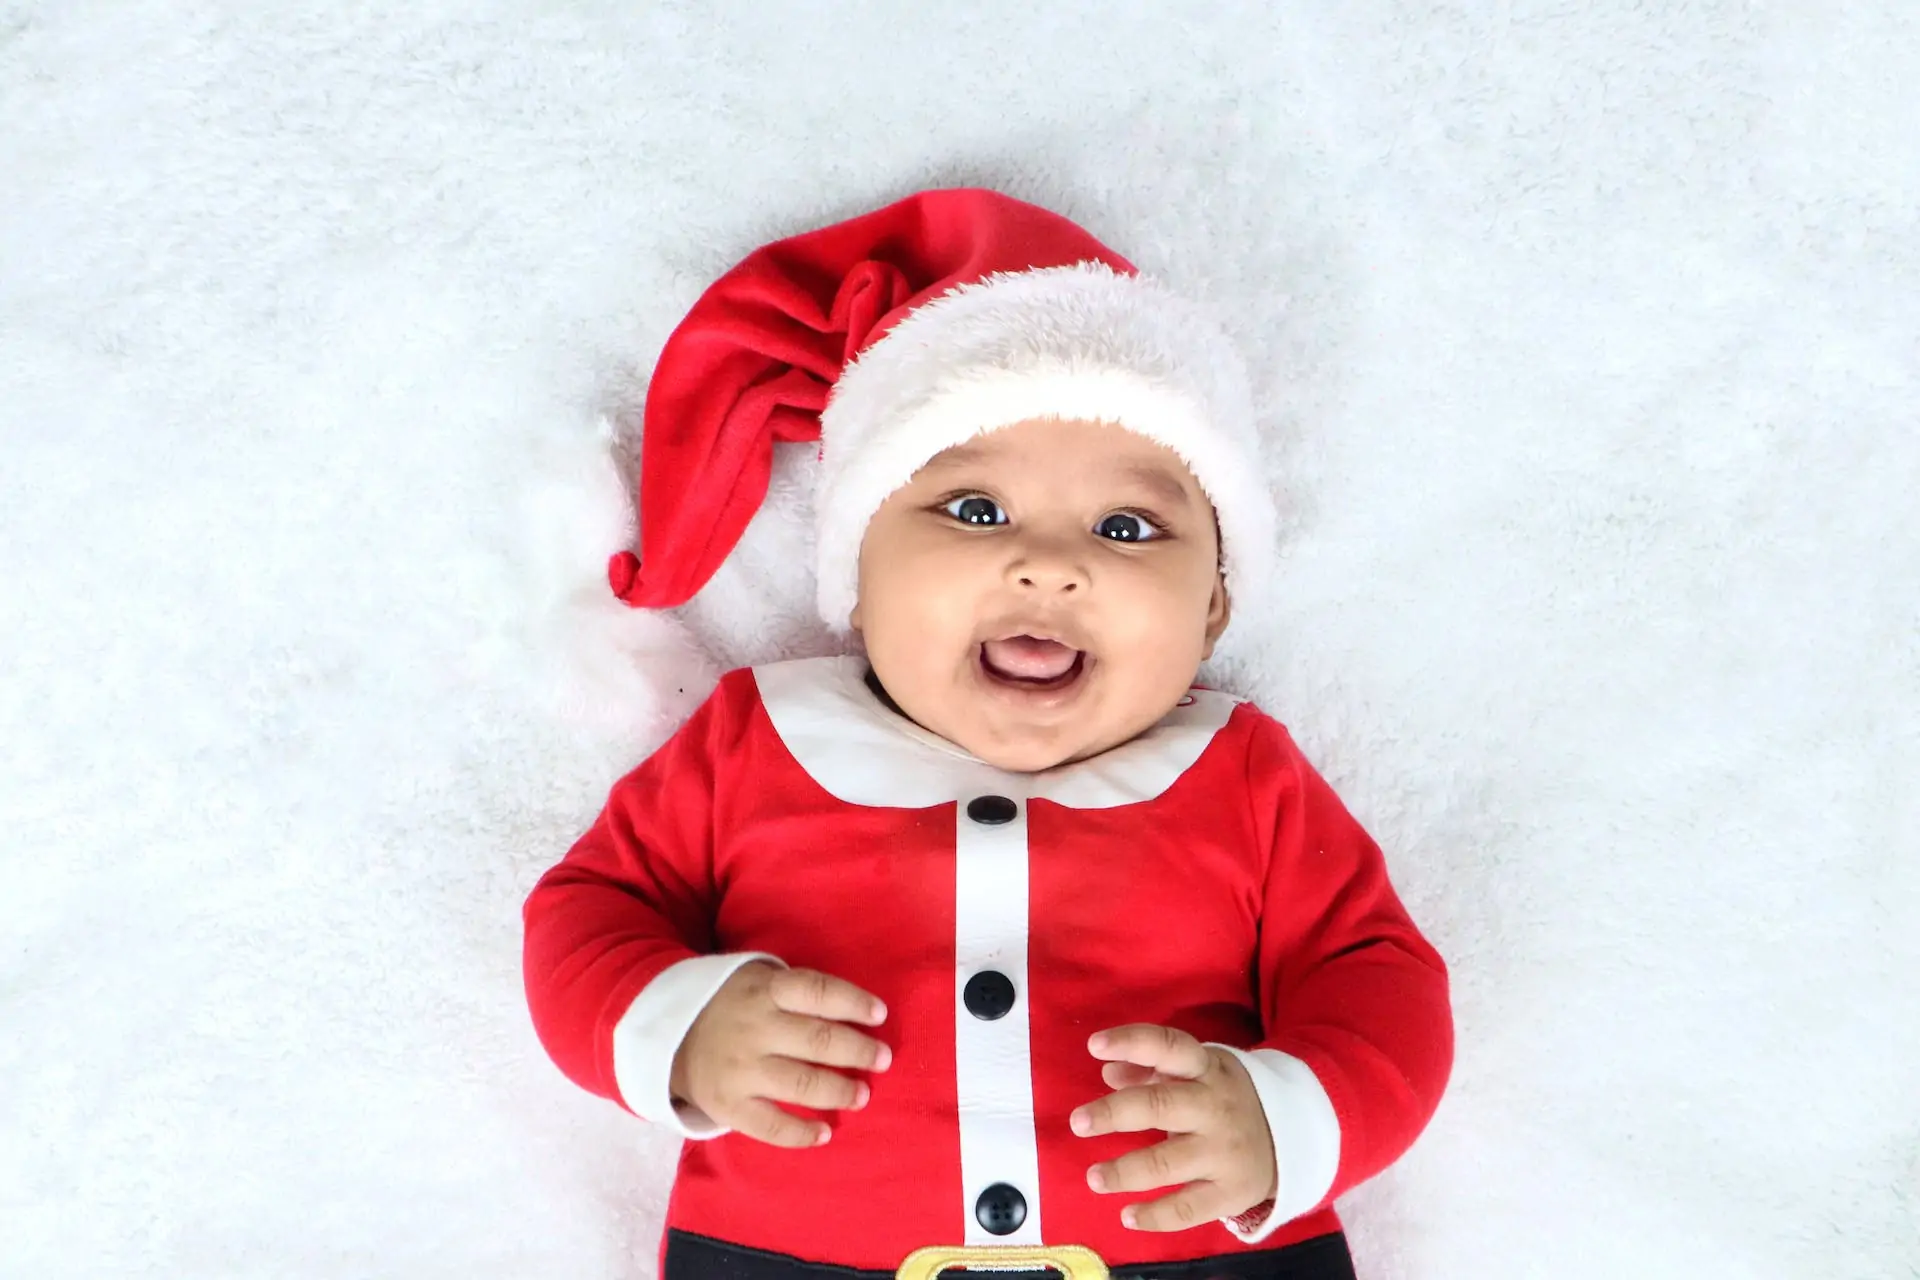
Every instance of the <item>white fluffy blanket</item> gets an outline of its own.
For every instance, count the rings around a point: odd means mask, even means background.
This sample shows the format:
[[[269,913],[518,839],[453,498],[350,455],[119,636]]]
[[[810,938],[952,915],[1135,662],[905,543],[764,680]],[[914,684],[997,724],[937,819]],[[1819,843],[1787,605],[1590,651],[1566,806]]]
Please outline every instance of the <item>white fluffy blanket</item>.
[[[518,901],[718,666],[821,647],[805,615],[804,459],[784,458],[779,501],[731,569],[681,622],[609,614],[596,575],[622,531],[595,424],[631,415],[660,341],[709,278],[761,242],[933,184],[984,183],[1054,206],[1224,312],[1257,369],[1288,528],[1276,611],[1240,619],[1220,677],[1285,718],[1386,846],[1407,899],[1455,964],[1461,1051],[1450,1098],[1411,1156],[1346,1203],[1364,1275],[1385,1280],[1920,1276],[1920,424],[1920,159],[1912,129],[1920,34],[1906,4],[893,4],[0,0],[0,857],[0,1273],[8,1277],[649,1277],[671,1152],[658,1135],[565,1085],[536,1048],[518,991]],[[592,719],[553,635],[620,628],[585,679],[618,698]]]

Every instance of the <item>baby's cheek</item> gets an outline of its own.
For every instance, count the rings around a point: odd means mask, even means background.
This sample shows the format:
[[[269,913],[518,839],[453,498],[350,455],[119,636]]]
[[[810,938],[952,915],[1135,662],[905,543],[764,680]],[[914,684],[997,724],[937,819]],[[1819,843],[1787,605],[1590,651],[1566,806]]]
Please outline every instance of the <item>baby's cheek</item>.
[[[1148,603],[1129,611],[1132,632],[1131,641],[1137,652],[1160,661],[1177,661],[1190,652],[1195,652],[1204,638],[1208,598],[1195,599],[1191,592],[1170,584],[1157,591]]]

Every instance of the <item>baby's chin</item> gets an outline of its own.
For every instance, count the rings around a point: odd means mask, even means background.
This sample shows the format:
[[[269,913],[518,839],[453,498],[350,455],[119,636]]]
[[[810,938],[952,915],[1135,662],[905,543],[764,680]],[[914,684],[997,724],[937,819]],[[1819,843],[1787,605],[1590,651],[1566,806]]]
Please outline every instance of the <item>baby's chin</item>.
[[[1126,743],[1151,727],[1172,706],[1117,705],[1096,687],[1071,708],[1027,707],[995,697],[963,696],[948,705],[945,723],[928,726],[989,766],[1009,773],[1034,773],[1084,760]]]
[[[962,741],[958,744],[989,766],[1007,773],[1037,773],[1050,769],[1086,754],[1068,750],[1020,744],[970,745]]]
[[[989,766],[1009,773],[1036,773],[1095,755],[1125,740],[1125,735],[1114,735],[1110,742],[1090,725],[1048,725],[989,724],[956,728],[952,741]]]

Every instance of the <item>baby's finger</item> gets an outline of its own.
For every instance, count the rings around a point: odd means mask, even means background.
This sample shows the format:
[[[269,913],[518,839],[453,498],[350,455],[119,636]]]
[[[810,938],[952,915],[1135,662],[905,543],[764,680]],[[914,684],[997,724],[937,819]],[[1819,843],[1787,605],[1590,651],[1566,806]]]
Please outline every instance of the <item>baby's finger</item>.
[[[1158,1070],[1162,1075],[1187,1079],[1197,1079],[1206,1072],[1211,1064],[1211,1058],[1205,1046],[1191,1035],[1173,1028],[1149,1024],[1130,1024],[1096,1033],[1089,1039],[1088,1047],[1093,1056],[1104,1061],[1120,1061]]]
[[[811,969],[789,969],[778,972],[772,979],[768,989],[776,1007],[786,1012],[816,1018],[867,1025],[879,1025],[886,1017],[886,1008],[879,999],[858,987],[841,979]]]
[[[1098,1193],[1135,1192],[1182,1185],[1208,1174],[1206,1145],[1201,1139],[1183,1135],[1129,1153],[1114,1160],[1093,1165],[1088,1172],[1088,1186]]]
[[[1171,1194],[1122,1209],[1122,1225],[1141,1231],[1168,1232],[1185,1230],[1229,1216],[1235,1211],[1231,1197],[1213,1182],[1193,1182]]]
[[[822,1111],[857,1110],[865,1106],[870,1096],[869,1085],[813,1064],[780,1057],[769,1057],[761,1062],[754,1089],[756,1095],[767,1100],[792,1104]]]
[[[884,1072],[891,1064],[891,1051],[888,1046],[842,1022],[781,1013],[768,1042],[768,1051],[801,1061],[862,1071]]]
[[[1070,1127],[1076,1135],[1084,1137],[1120,1132],[1160,1130],[1172,1133],[1194,1133],[1211,1114],[1207,1090],[1202,1086],[1186,1081],[1171,1081],[1121,1090],[1075,1109],[1069,1116]]]
[[[1151,1069],[1122,1062],[1109,1062],[1102,1065],[1102,1079],[1109,1087],[1115,1090],[1143,1085],[1155,1082],[1158,1074]]]
[[[807,1148],[820,1145],[830,1138],[830,1129],[822,1122],[798,1117],[761,1098],[750,1098],[737,1103],[725,1117],[716,1117],[740,1134],[776,1146],[790,1148]]]

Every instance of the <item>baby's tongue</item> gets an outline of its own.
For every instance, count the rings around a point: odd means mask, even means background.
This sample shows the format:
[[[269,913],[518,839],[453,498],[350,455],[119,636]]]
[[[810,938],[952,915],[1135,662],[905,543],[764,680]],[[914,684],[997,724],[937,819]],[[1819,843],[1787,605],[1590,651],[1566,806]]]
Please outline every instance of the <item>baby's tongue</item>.
[[[984,655],[989,666],[999,673],[1017,678],[1040,681],[1056,679],[1070,671],[1076,657],[1076,650],[1059,642],[1026,636],[1019,636],[985,642]]]

